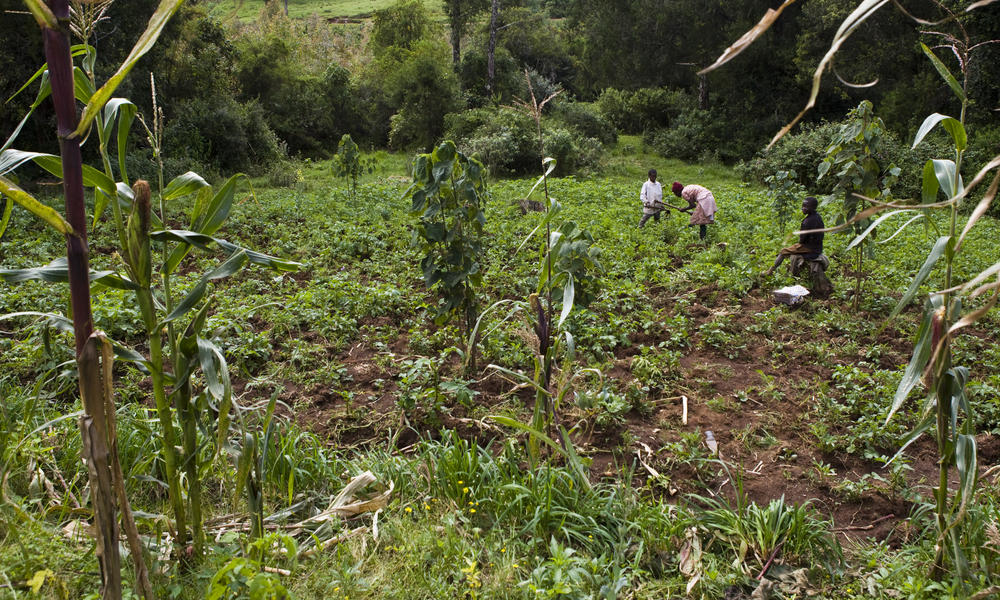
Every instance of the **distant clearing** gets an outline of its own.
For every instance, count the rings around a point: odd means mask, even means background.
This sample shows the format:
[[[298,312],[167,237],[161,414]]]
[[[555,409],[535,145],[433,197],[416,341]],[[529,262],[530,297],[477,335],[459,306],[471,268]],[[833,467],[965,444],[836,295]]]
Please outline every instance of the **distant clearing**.
[[[303,18],[315,15],[328,19],[362,19],[370,17],[373,12],[390,6],[394,0],[288,0],[288,15],[293,18]],[[266,4],[263,0],[211,0],[206,3],[212,15],[222,18],[232,15],[234,11],[239,19],[244,20],[256,19]],[[425,5],[434,13],[441,13],[440,2],[424,0]],[[278,0],[279,6],[283,6],[282,1]]]

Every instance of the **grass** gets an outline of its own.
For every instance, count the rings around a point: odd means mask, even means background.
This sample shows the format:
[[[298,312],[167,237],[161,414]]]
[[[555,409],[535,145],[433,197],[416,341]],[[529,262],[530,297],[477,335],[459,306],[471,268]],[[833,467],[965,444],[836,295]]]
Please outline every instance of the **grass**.
[[[316,16],[325,19],[369,19],[374,12],[391,6],[396,0],[287,0],[288,14],[290,18],[302,18]],[[261,0],[210,0],[206,3],[210,8],[209,13],[223,19],[230,17],[235,13],[237,18],[244,21],[256,19],[264,8],[265,2]],[[433,0],[423,0],[430,13],[442,16],[441,3]],[[266,0],[278,4],[279,10],[284,11],[283,0]]]

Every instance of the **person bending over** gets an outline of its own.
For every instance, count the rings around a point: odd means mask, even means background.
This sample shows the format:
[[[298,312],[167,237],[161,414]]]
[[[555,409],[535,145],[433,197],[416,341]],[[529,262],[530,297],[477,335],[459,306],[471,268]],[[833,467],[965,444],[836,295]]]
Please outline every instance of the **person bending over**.
[[[825,228],[824,221],[817,211],[818,202],[815,197],[810,196],[803,200],[801,210],[805,216],[799,228],[804,232],[800,234],[798,243],[780,250],[773,265],[763,275],[771,275],[787,256],[800,255],[807,260],[814,260],[822,254],[824,234],[822,231],[809,231],[813,230],[821,230]]]
[[[697,184],[685,185],[675,181],[672,185],[672,190],[675,195],[687,201],[688,205],[684,212],[692,212],[689,222],[689,226],[699,225],[699,240],[704,240],[707,233],[707,225],[714,223],[714,216],[717,211],[717,206],[712,192],[706,188]]]
[[[660,218],[660,214],[662,210],[662,187],[660,183],[656,181],[657,173],[656,169],[650,169],[648,172],[649,179],[643,185],[640,194],[640,198],[643,208],[643,215],[638,225],[641,229],[651,217],[658,222]]]

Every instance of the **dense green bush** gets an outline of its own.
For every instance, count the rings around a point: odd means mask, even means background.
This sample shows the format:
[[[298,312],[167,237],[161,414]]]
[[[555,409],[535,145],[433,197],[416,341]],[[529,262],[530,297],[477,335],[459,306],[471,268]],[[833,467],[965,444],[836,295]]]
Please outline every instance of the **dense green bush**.
[[[469,106],[478,107],[490,105],[493,101],[486,93],[487,71],[487,57],[484,50],[473,48],[463,54],[458,72],[464,96]],[[493,97],[503,104],[510,104],[515,97],[523,97],[525,93],[525,81],[523,73],[515,60],[505,48],[496,48],[494,59],[494,78]]]
[[[374,12],[373,23],[369,44],[377,56],[384,51],[394,49],[413,49],[419,41],[429,37],[434,30],[434,22],[423,2],[416,0],[400,0],[391,6]]]
[[[406,149],[414,148],[429,149],[441,138],[444,131],[444,116],[463,107],[457,77],[451,67],[449,48],[444,43],[426,40],[415,45],[412,51],[401,51],[398,56],[398,61],[388,57],[382,61],[381,68],[389,70],[385,81],[391,105],[397,108],[391,119],[389,142],[392,147]]]
[[[527,113],[511,108],[503,107],[496,109],[475,109],[448,115],[446,119],[446,137],[454,140],[463,151],[478,158],[495,174],[506,175],[539,173],[540,163],[536,123]],[[597,166],[603,149],[600,141],[546,121],[543,126],[544,154],[557,160],[555,175],[563,176],[592,169]]]
[[[615,126],[598,112],[592,104],[569,101],[560,101],[555,103],[552,112],[553,117],[582,136],[596,139],[606,146],[612,146],[617,143],[618,134]]]
[[[763,184],[766,178],[780,171],[793,171],[797,174],[796,182],[815,194],[828,194],[832,190],[833,180],[827,180],[818,185],[816,181],[817,167],[824,159],[827,147],[840,129],[841,123],[805,124],[798,132],[786,135],[770,150],[761,150],[751,159],[737,165],[737,170],[745,181]]]
[[[687,109],[696,107],[696,100],[685,92],[663,88],[643,88],[632,91],[609,88],[603,91],[597,101],[598,109],[603,116],[623,133],[636,134],[652,129],[661,129],[670,126],[671,121]]]

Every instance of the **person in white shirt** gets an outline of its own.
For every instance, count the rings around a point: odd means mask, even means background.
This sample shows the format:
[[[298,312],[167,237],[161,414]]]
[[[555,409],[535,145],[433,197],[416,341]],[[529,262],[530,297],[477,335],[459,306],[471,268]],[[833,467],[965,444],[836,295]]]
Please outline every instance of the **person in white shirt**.
[[[650,169],[648,173],[649,180],[644,183],[640,194],[640,198],[643,208],[643,215],[638,225],[641,229],[651,217],[658,222],[660,218],[660,214],[663,208],[662,197],[663,199],[662,187],[660,183],[656,181],[657,173],[656,169]]]

